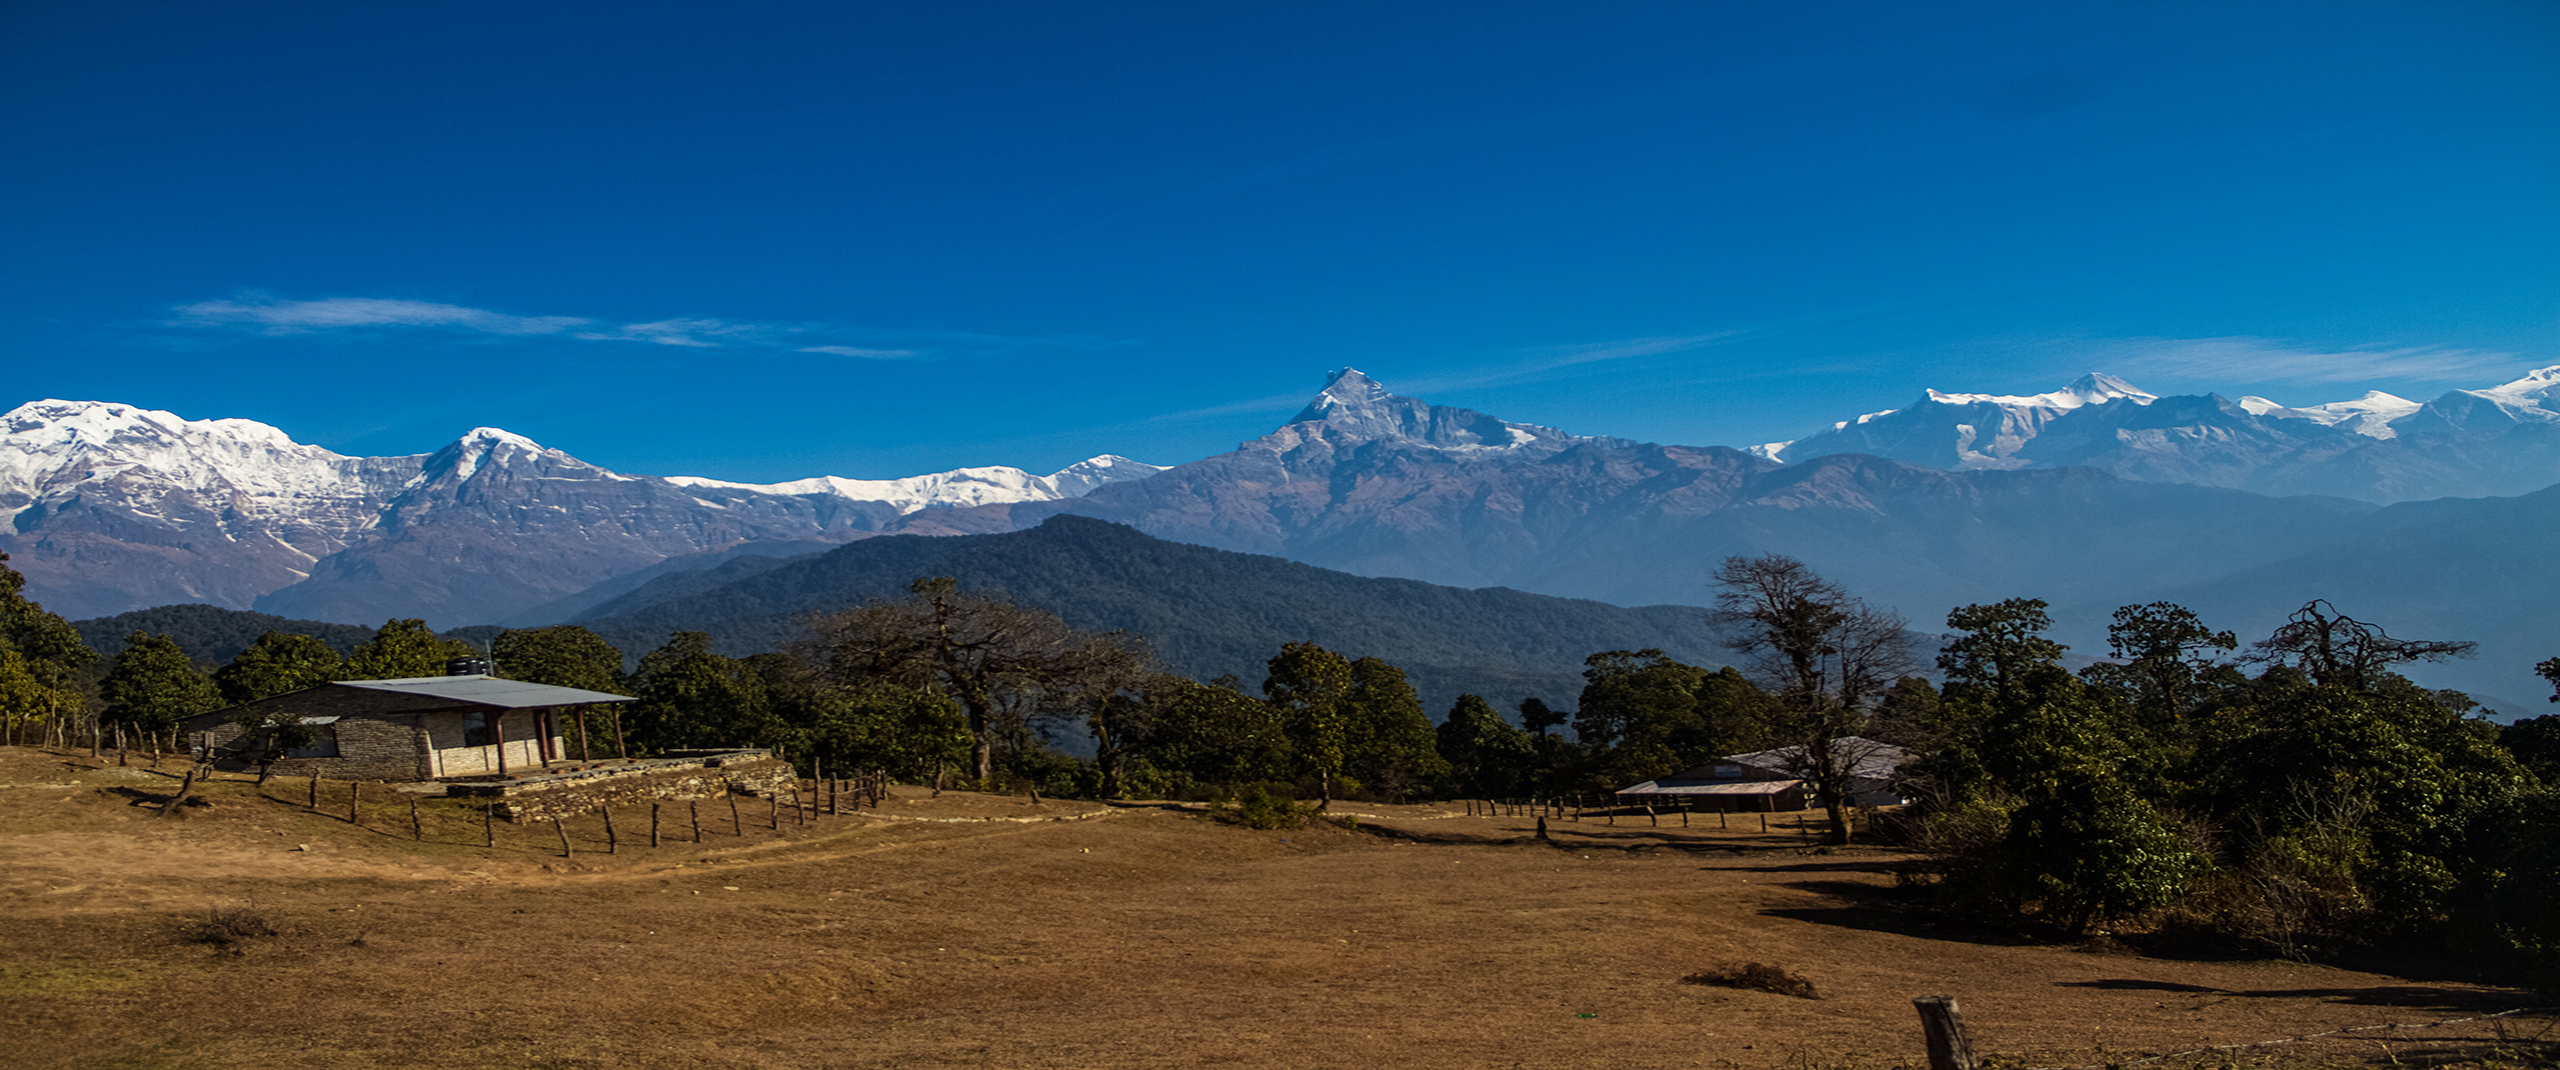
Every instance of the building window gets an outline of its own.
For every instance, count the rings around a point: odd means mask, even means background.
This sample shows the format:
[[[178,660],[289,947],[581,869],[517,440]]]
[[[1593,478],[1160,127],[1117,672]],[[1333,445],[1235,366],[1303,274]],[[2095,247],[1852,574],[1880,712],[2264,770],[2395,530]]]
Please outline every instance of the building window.
[[[340,756],[339,742],[335,725],[322,728],[320,736],[307,745],[289,751],[287,757],[297,759],[322,758],[335,758]]]
[[[488,714],[477,712],[464,714],[463,731],[463,742],[465,746],[489,746],[496,742]]]

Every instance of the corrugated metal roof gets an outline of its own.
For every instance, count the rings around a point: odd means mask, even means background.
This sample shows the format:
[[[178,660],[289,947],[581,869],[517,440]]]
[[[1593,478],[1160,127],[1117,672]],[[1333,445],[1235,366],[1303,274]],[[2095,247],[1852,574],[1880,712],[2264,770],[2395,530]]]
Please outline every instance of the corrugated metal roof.
[[[520,709],[591,703],[635,702],[631,697],[594,691],[497,678],[483,675],[466,675],[337,682],[336,686],[426,696],[450,701],[507,709]]]
[[[1683,783],[1665,784],[1655,781],[1650,781],[1628,788],[1619,790],[1616,794],[1667,795],[1748,796],[1773,795],[1798,788],[1802,782],[1798,780],[1779,780],[1712,783]]]

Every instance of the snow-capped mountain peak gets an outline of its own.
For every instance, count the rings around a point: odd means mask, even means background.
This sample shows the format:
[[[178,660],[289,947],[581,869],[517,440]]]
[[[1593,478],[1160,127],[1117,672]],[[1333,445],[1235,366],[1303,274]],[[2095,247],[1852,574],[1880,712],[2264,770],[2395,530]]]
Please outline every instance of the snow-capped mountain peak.
[[[2560,393],[2560,364],[2533,370],[2517,380],[2482,390],[2466,392],[2494,401],[2511,410],[2536,410],[2560,418]]]
[[[1934,389],[1927,390],[1928,401],[1949,405],[1992,404],[2004,407],[2029,407],[2065,410],[2122,399],[2146,406],[2159,398],[2118,377],[2101,372],[2090,372],[2058,390],[2034,395],[1998,395],[1942,392]],[[1861,423],[1890,413],[1878,413],[1859,419]]]
[[[2390,439],[2398,435],[2390,423],[2419,410],[2421,403],[2377,390],[2370,390],[2359,398],[2305,407],[2288,407],[2262,397],[2245,395],[2235,403],[2252,415],[2277,419],[2302,419],[2325,426],[2342,425],[2354,433],[2377,439]]]
[[[696,477],[667,477],[667,481],[680,486],[717,488],[793,496],[824,496],[850,500],[884,502],[904,515],[926,509],[1055,500],[1078,497],[1106,484],[1153,475],[1165,468],[1109,454],[1083,461],[1045,477],[1007,466],[972,467],[905,478],[870,480],[825,476],[772,484],[753,484]]]
[[[1332,372],[1325,386],[1311,402],[1287,422],[1296,423],[1324,420],[1341,410],[1365,410],[1391,400],[1393,396],[1381,384],[1357,369],[1346,367]]]

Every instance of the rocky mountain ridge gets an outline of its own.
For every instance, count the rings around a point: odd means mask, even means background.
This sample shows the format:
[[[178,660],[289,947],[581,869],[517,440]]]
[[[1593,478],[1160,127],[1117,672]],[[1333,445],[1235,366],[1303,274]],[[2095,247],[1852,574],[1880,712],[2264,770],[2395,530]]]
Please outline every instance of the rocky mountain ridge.
[[[1754,454],[1791,463],[1835,454],[1860,453],[1958,471],[2087,466],[2131,479],[2219,486],[2270,494],[2327,494],[2383,503],[2433,498],[2523,494],[2560,482],[2560,365],[2485,389],[2452,391],[2424,404],[2375,390],[2351,400],[2292,408],[2259,396],[2156,396],[2114,377],[2095,372],[2053,393],[2017,396],[1929,392],[1906,407],[1858,416],[1802,439],[1753,447]]]
[[[75,616],[101,615],[158,604],[197,602],[337,620],[422,616],[458,623],[497,619],[668,559],[766,541],[844,542],[915,511],[1071,495],[1159,469],[1124,458],[1102,455],[1046,477],[995,466],[892,480],[817,479],[771,485],[619,474],[498,428],[476,428],[432,454],[355,458],[295,441],[278,428],[248,420],[187,420],[171,413],[109,403],[44,400],[22,405],[0,416],[0,542],[41,598]]]

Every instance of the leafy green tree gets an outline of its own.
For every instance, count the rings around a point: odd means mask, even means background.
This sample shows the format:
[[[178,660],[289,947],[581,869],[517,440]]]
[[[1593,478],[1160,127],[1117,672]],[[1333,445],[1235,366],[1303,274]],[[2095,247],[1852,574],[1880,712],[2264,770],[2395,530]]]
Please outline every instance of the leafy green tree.
[[[1319,809],[1329,809],[1334,781],[1344,770],[1349,748],[1348,706],[1353,685],[1352,665],[1341,655],[1310,642],[1290,642],[1268,662],[1269,674],[1262,687],[1270,703],[1275,708],[1301,768],[1318,781]]]
[[[809,666],[788,654],[766,653],[744,659],[742,664],[763,682],[770,717],[757,744],[784,747],[827,770],[882,770],[902,779],[937,782],[949,769],[965,767],[972,740],[958,705],[936,692],[879,681],[861,689],[836,686]]]
[[[1281,711],[1272,704],[1230,686],[1204,685],[1167,674],[1148,683],[1133,717],[1139,729],[1124,734],[1129,760],[1116,770],[1106,766],[1107,783],[1153,796],[1192,788],[1295,778],[1295,759]]]
[[[80,682],[97,658],[70,623],[24,595],[24,576],[5,565],[9,555],[0,552],[0,722],[13,731],[34,718],[63,722],[84,712],[88,702]]]
[[[579,625],[558,625],[549,627],[503,631],[492,640],[490,655],[497,677],[609,693],[619,687],[624,653],[590,630]]]
[[[359,646],[345,660],[342,679],[357,680],[404,679],[445,675],[449,660],[474,656],[479,652],[465,643],[439,637],[418,618],[396,619],[388,619],[373,639]]]
[[[1951,691],[1970,691],[1976,697],[1999,701],[2015,699],[2029,669],[2054,666],[2069,648],[2043,636],[2052,624],[2042,599],[2014,598],[1991,604],[1971,604],[1951,610],[1946,625],[1959,636],[1942,647],[1937,661]]]
[[[745,663],[711,652],[711,636],[701,632],[679,632],[666,645],[643,656],[633,678],[637,700],[629,718],[632,748],[643,753],[661,753],[672,750],[720,748],[754,744],[788,747],[794,741],[786,725],[773,717],[763,677]]]
[[[1445,778],[1450,768],[1437,751],[1435,731],[1417,693],[1401,669],[1375,657],[1363,657],[1351,663],[1351,686],[1346,698],[1345,768],[1377,795],[1396,800]]]
[[[1006,711],[1026,720],[1043,715],[1082,714],[1144,676],[1150,662],[1134,638],[1121,633],[1092,633],[1071,628],[1051,612],[961,590],[950,576],[914,580],[908,599],[885,601],[813,621],[814,650],[832,682],[857,689],[882,681],[935,691],[956,701],[966,713],[974,739],[971,769],[981,782],[994,777],[1000,715]]]
[[[213,675],[224,701],[236,705],[336,681],[344,671],[344,659],[319,638],[270,630]]]
[[[2532,772],[2546,786],[2560,788],[2560,715],[2546,715],[2520,719],[2505,727],[2498,735],[2497,742],[2521,765]]]
[[[2298,864],[2339,871],[2352,879],[2356,896],[2370,905],[2369,935],[2423,926],[2438,918],[2452,898],[2465,853],[2464,830],[2482,813],[2508,805],[2531,781],[2509,755],[2463,716],[2469,700],[2420,688],[2387,671],[2358,676],[2361,687],[2319,683],[2298,669],[2279,665],[2261,676],[2234,702],[2205,718],[2192,766],[2183,772],[2189,804],[2231,828],[2250,829],[2232,849],[2237,862],[2259,861],[2319,844],[2319,855]]]
[[[623,653],[589,629],[576,625],[559,625],[540,628],[502,631],[490,641],[490,655],[495,675],[504,678],[620,695]],[[619,705],[598,703],[568,707],[582,757],[592,754],[594,738],[619,731],[621,712]]]
[[[2083,671],[2084,678],[2122,694],[2157,739],[2171,735],[2180,721],[2203,701],[2206,682],[2219,666],[2215,653],[2236,650],[2238,642],[2234,632],[2210,630],[2192,611],[2168,602],[2118,607],[2109,629],[2110,654],[2122,663],[2093,665]]]
[[[150,732],[165,732],[191,716],[221,707],[221,696],[213,683],[168,636],[136,632],[127,637],[125,650],[118,654],[100,688],[105,702],[104,720]]]
[[[1436,731],[1439,752],[1450,767],[1453,787],[1462,796],[1480,798],[1504,798],[1518,795],[1530,789],[1529,778],[1538,753],[1532,735],[1505,722],[1486,700],[1474,694],[1462,694]]]
[[[2095,922],[2141,913],[2173,901],[2207,862],[2104,762],[2077,761],[2055,770],[2033,800],[2014,813],[2004,852],[2044,909],[2073,932],[2084,932]]]

